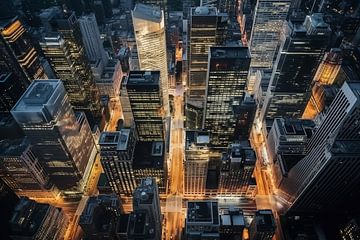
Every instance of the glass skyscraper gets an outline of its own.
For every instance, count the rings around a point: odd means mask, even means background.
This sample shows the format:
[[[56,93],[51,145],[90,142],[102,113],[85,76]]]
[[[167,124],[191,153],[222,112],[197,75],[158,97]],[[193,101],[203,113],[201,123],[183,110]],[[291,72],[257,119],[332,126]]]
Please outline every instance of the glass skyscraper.
[[[211,47],[209,54],[209,61],[206,85],[207,85],[206,92],[205,111],[203,121],[203,129],[210,131],[210,146],[213,148],[227,148],[229,144],[233,139],[236,124],[236,120],[234,108],[240,105],[244,98],[247,79],[251,58],[247,47]]]
[[[160,71],[160,83],[161,89],[160,93],[163,100],[163,106],[164,116],[169,116],[168,77],[168,69],[167,60],[166,41],[164,15],[163,11],[161,11],[159,7],[141,4],[137,4],[132,12],[132,16],[135,36],[136,40],[139,62],[140,70],[145,71]]]
[[[68,99],[64,86],[60,80],[50,80],[44,81],[35,79],[11,111],[11,113],[30,141],[33,146],[33,151],[39,158],[41,164],[49,175],[51,181],[59,190],[73,190],[78,191],[81,186],[83,176],[86,174],[92,153],[95,149],[95,143],[88,123],[83,113],[74,113]]]

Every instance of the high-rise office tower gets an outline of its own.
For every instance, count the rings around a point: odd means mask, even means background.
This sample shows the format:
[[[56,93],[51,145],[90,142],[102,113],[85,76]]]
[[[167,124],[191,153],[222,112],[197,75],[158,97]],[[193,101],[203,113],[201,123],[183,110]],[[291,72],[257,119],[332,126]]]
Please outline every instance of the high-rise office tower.
[[[15,73],[9,72],[8,72],[0,67],[0,68],[2,72],[0,75],[0,112],[5,113],[9,113],[11,109],[22,95],[24,91],[25,92],[27,84],[23,83],[19,77]]]
[[[303,24],[289,22],[285,24],[282,34],[282,41],[270,82],[264,106],[262,113],[265,118],[284,117],[301,117],[309,97],[310,97],[311,83],[325,51],[329,39],[329,35],[331,31],[329,25],[323,21],[323,14],[314,14],[310,16],[307,16]]]
[[[100,59],[101,60],[103,65],[105,66],[107,64],[108,58],[104,49],[101,41],[100,34],[98,26],[96,22],[96,19],[94,14],[90,14],[90,15],[83,16],[79,18],[79,20],[80,28],[84,45],[87,56],[90,61],[96,61]]]
[[[21,139],[7,140],[0,141],[0,177],[18,196],[37,197],[51,197],[55,196],[55,191],[52,195],[51,190],[52,185],[49,180],[49,177],[44,168],[40,163],[39,160],[32,150],[32,148],[27,138],[19,138]]]
[[[47,33],[57,32],[63,39],[59,38],[58,40],[52,38],[48,39],[54,46],[47,45],[49,48],[45,50],[46,57],[50,59],[51,64],[55,70],[55,73],[63,82],[71,103],[74,106],[75,110],[85,111],[90,122],[93,123],[93,117],[97,117],[101,114],[100,109],[100,105],[98,93],[88,60],[86,56],[83,44],[78,20],[73,12],[64,13],[57,7],[53,7],[42,11],[39,15]],[[62,79],[63,70],[68,74],[74,74],[68,72],[75,71],[75,77]],[[73,69],[70,71],[68,67],[62,69],[66,61],[59,56],[64,52],[64,57]],[[54,58],[52,62],[52,57]]]
[[[312,136],[315,129],[315,125],[313,121],[300,119],[293,119],[275,118],[267,137],[266,144],[269,163],[273,169],[273,179],[275,186],[279,188],[282,183],[287,177],[290,170],[294,166],[307,154],[307,143]]]
[[[250,227],[249,228],[250,240],[271,240],[273,237],[275,233],[276,228],[276,224],[274,216],[271,210],[258,210],[255,214],[255,216],[251,223]]]
[[[353,218],[341,227],[339,231],[339,235],[340,235],[342,240],[349,240],[356,239],[360,239],[360,221],[359,217],[355,217],[357,218]]]
[[[274,59],[276,58],[276,50],[277,50],[280,38],[280,34],[282,29],[283,23],[285,21],[289,11],[291,0],[259,0],[256,5],[252,31],[250,39],[250,49],[252,58],[251,65],[252,68],[272,68]]]
[[[147,5],[159,6],[160,8],[164,13],[165,23],[168,17],[167,15],[169,14],[168,9],[168,1],[170,0],[135,0],[135,3],[141,3]]]
[[[332,85],[323,85],[319,82],[315,82],[311,90],[311,96],[307,104],[304,112],[302,116],[303,119],[321,120],[321,115],[325,115],[328,108],[334,99],[340,87],[336,84]]]
[[[138,136],[140,141],[164,141],[165,137],[164,118],[165,118],[163,100],[161,91],[160,76],[160,71],[132,71],[125,80],[122,87],[125,88],[128,99],[122,99],[130,104],[131,110],[136,127]]]
[[[60,80],[50,80],[44,81],[35,79],[11,111],[14,118],[23,130],[33,146],[34,153],[38,156],[39,161],[49,175],[51,181],[59,190],[77,190],[82,187],[82,178],[88,175],[89,169],[92,164],[91,158],[95,151],[95,144],[90,127],[83,113],[74,113],[68,99],[64,86]]]
[[[308,212],[315,213],[330,210],[333,212],[340,211],[351,203],[352,196],[359,191],[360,177],[358,173],[360,169],[360,137],[359,133],[360,127],[358,123],[360,116],[360,84],[357,82],[345,82],[331,105],[324,119],[310,140],[308,146],[309,153],[290,170],[287,178],[283,185],[282,189],[285,193],[284,198],[290,203],[283,207],[286,212]]]
[[[332,48],[329,52],[325,54],[323,59],[318,68],[313,80],[316,82],[312,87],[311,96],[307,104],[304,112],[302,118],[309,119],[314,119],[319,113],[323,111],[326,105],[326,98],[331,95],[332,89],[336,89],[336,87],[332,88],[330,86],[334,84],[340,71],[342,62],[342,53],[341,49],[336,48]]]
[[[211,47],[221,43],[221,38],[218,36],[224,36],[224,23],[226,23],[228,19],[227,14],[220,14],[215,7],[197,7],[195,8],[191,8],[190,12],[189,41],[190,46],[189,53],[189,71],[188,88],[186,102],[187,114],[186,112],[187,122],[187,127],[190,129],[199,129],[202,127],[204,104],[206,92],[206,86],[208,62],[208,54]]]
[[[223,153],[220,174],[219,194],[225,196],[239,196],[244,197],[251,198],[255,196],[256,186],[256,181],[252,176],[254,171],[256,158],[255,152],[249,147],[245,147],[237,143],[233,143],[228,148],[227,152]]]
[[[239,208],[234,206],[235,205],[230,205],[228,206],[219,208],[220,222],[220,239],[230,239],[228,240],[242,239],[243,233],[243,231],[245,227],[245,220],[243,211]]]
[[[187,201],[187,214],[185,226],[185,232],[187,239],[191,240],[200,239],[207,239],[211,240],[220,239],[219,229],[220,225],[219,207],[217,201],[212,201]]]
[[[142,179],[148,177],[155,178],[158,184],[159,194],[166,194],[167,180],[167,164],[165,150],[165,145],[163,141],[138,141],[135,151],[135,156],[133,164],[133,168],[135,177],[137,184],[141,184]]]
[[[251,132],[255,117],[257,108],[257,105],[255,100],[253,96],[251,96],[247,91],[240,105],[238,106],[234,106],[234,112],[236,119],[236,123],[234,135],[234,139],[242,141],[244,141],[248,140]]]
[[[234,108],[240,105],[244,98],[247,78],[251,58],[247,47],[210,47],[208,70],[206,84],[205,109],[203,121],[203,129],[207,130],[211,133],[210,138],[211,147],[216,148],[226,148],[233,139],[236,123],[235,111]]]
[[[29,34],[17,16],[13,18],[0,21],[0,66],[3,71],[3,67],[7,68],[11,72],[18,76],[20,81],[24,84],[28,85],[31,80],[38,79],[46,79],[47,77],[42,66],[40,62],[39,55],[32,43],[32,40]]]
[[[131,196],[136,186],[132,165],[133,165],[133,159],[134,151],[137,139],[135,130],[132,128],[124,128],[119,131],[113,132],[103,132],[100,137],[99,141],[100,149],[101,162],[108,181],[114,192],[120,195]]]
[[[117,225],[116,223],[121,212],[121,204],[120,200],[117,195],[114,194],[110,195],[101,195],[90,197],[87,201],[86,205],[81,215],[79,220],[79,224],[84,232],[86,237],[89,239],[114,239]]]
[[[10,224],[9,222],[11,218],[12,212],[16,205],[19,200],[19,199],[15,193],[3,182],[1,178],[0,179],[0,210],[2,215],[0,219],[0,238],[3,239],[7,239],[9,238],[10,228]]]
[[[49,239],[58,240],[63,239],[66,229],[67,223],[67,219],[65,215],[61,209],[55,207],[48,204],[37,203],[36,201],[23,197],[19,201],[14,210],[10,222],[10,239]]]
[[[169,116],[169,107],[168,84],[168,68],[167,61],[166,40],[164,18],[164,14],[159,7],[141,4],[137,4],[132,12],[132,16],[135,35],[138,54],[140,71],[160,71],[160,94],[163,104],[163,112],[164,116]]]
[[[186,132],[185,155],[185,161],[184,166],[185,170],[184,185],[184,194],[190,196],[200,196],[205,195],[206,191],[206,181],[209,159],[209,133],[205,132],[201,132],[189,130]]]
[[[139,186],[135,190],[133,196],[133,204],[134,214],[138,211],[145,211],[149,218],[149,223],[152,227],[154,236],[152,239],[158,240],[162,238],[162,220],[160,204],[158,187],[155,178],[144,178],[141,182]]]

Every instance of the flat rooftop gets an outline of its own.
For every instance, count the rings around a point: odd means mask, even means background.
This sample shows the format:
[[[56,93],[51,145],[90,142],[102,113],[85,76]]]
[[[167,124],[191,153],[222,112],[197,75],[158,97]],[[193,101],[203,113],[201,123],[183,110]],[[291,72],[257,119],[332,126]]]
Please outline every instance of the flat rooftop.
[[[192,146],[191,145],[201,146],[205,146],[209,144],[210,140],[210,136],[208,132],[197,131],[191,130],[187,130],[186,133],[186,149],[188,149]]]
[[[198,6],[200,7],[195,7],[191,8],[191,12],[190,10],[192,16],[215,16],[219,13],[218,12],[216,7],[202,6]]]
[[[153,142],[139,141],[136,146],[135,149],[135,155],[134,159],[133,164],[134,169],[149,168],[159,169],[163,169],[164,159],[164,142],[158,141],[160,142]]]
[[[187,208],[187,217],[186,221],[189,223],[205,223],[217,225],[219,224],[219,216],[218,203],[215,201],[188,201]]]
[[[276,226],[275,220],[273,215],[272,210],[259,210],[255,213],[255,217],[254,221],[256,221],[256,224],[258,228],[266,229],[271,230],[275,230]]]
[[[142,85],[142,86],[146,85],[147,86],[154,85],[159,86],[160,82],[160,71],[130,71],[130,72],[127,79],[126,85],[129,86],[138,86]]]
[[[251,56],[248,47],[234,46],[217,46],[215,47],[210,47],[210,51],[212,59],[213,58],[219,59],[238,58],[251,58]]]
[[[136,4],[134,9],[132,12],[133,17],[159,23],[162,21],[163,15],[162,17],[162,12],[159,6],[152,5],[148,5],[142,4],[138,3],[140,4]]]
[[[99,140],[99,145],[115,145],[117,146],[117,150],[122,151],[128,150],[127,149],[130,133],[130,129],[124,128],[119,131],[111,132],[105,132],[101,133]]]
[[[134,208],[140,204],[150,204],[152,203],[156,193],[156,182],[155,178],[145,178],[147,179],[143,179],[141,184],[135,189],[133,196],[133,204]]]
[[[34,80],[30,85],[25,92],[21,97],[11,111],[32,112],[38,112],[42,110],[44,105],[48,104],[49,100],[60,86],[62,86],[61,80]]]

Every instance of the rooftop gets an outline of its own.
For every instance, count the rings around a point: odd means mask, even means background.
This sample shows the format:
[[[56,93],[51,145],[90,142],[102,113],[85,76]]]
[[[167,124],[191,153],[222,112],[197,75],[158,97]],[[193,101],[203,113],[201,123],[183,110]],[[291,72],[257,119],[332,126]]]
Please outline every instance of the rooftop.
[[[215,201],[188,201],[187,208],[187,217],[186,221],[189,223],[205,223],[217,225],[219,224],[219,216],[218,203]]]
[[[111,132],[102,132],[99,139],[99,144],[100,146],[105,145],[116,145],[118,151],[123,151],[127,150],[127,147],[129,139],[131,129],[124,128],[119,131]]]
[[[134,205],[133,203],[134,208],[140,204],[152,204],[153,202],[154,197],[157,192],[156,186],[157,187],[155,178],[146,178],[144,179],[143,179],[141,184],[136,188],[134,192],[133,197]]]
[[[192,146],[196,145],[197,146],[206,146],[209,144],[210,140],[210,136],[208,132],[197,131],[191,130],[187,130],[186,133],[186,149],[188,149]]]
[[[255,218],[254,220],[256,224],[258,229],[260,228],[264,230],[274,231],[276,227],[276,225],[273,213],[272,214],[272,210],[258,210],[255,214]]]
[[[33,236],[38,230],[43,221],[46,217],[48,213],[50,206],[47,204],[41,204],[27,198],[21,198],[20,201],[14,209],[13,214],[10,221],[11,229],[11,235],[22,236]]]
[[[239,47],[233,46],[235,47],[229,46],[218,46],[214,47],[210,47],[211,57],[214,58],[219,58],[217,59],[224,58],[226,59],[231,58],[251,58],[249,50],[247,47],[243,47],[237,46]]]
[[[161,22],[163,17],[162,14],[160,7],[153,5],[148,5],[142,4],[138,3],[140,4],[136,4],[134,9],[132,12],[133,17],[146,20],[160,23]]]
[[[199,7],[195,7],[191,8],[191,15],[194,16],[216,16],[218,12],[216,7],[200,6]]]
[[[113,209],[110,211],[120,211],[120,202],[119,198],[115,195],[111,194],[113,195],[99,195],[96,197],[90,197],[87,202],[85,207],[81,215],[79,220],[79,224],[86,225],[94,223],[99,230],[102,229],[104,225],[108,225],[112,218],[108,217],[104,217],[104,213],[106,216],[106,211]],[[98,211],[101,207],[104,211]]]
[[[139,141],[136,146],[135,149],[135,155],[133,165],[134,169],[148,168],[163,169],[164,157],[164,142],[151,142]]]
[[[44,105],[46,105],[51,101],[49,100],[55,101],[56,99],[50,99],[56,93],[57,88],[63,87],[61,81],[62,80],[34,80],[30,85],[22,96],[13,108],[12,111],[29,112],[38,112],[42,110]]]
[[[146,86],[152,85],[156,85],[157,87],[160,83],[160,71],[130,71],[129,75],[127,79],[126,85],[129,86],[148,85]]]

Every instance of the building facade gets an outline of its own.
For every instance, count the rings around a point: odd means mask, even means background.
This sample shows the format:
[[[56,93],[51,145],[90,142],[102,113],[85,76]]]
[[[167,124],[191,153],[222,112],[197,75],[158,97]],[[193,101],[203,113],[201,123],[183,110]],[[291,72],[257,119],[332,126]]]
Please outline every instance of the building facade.
[[[226,25],[228,18],[227,14],[219,14],[216,7],[207,7],[202,7],[190,8],[189,39],[189,76],[187,85],[188,87],[186,102],[187,114],[186,112],[187,122],[187,127],[190,129],[201,129],[202,126],[204,103],[206,92],[206,86],[208,62],[208,55],[210,50],[209,48],[221,42],[221,38],[218,36],[224,36]],[[196,108],[200,110],[193,110]]]
[[[135,147],[137,139],[136,133],[134,128],[124,128],[119,131],[115,132],[103,132],[100,137],[99,141],[100,149],[101,162],[108,181],[114,192],[120,195],[131,196],[136,186],[136,184],[132,164],[133,166],[133,160]]]
[[[308,154],[289,171],[287,180],[284,183],[282,189],[285,192],[284,197],[289,203],[284,207],[285,213],[296,212],[310,212],[315,213],[330,210],[335,211],[339,211],[351,201],[351,197],[358,188],[360,179],[357,173],[360,167],[359,160],[360,147],[359,126],[358,121],[359,117],[360,95],[359,96],[360,85],[356,82],[345,82],[331,105],[324,119],[308,143]]]
[[[49,45],[49,51],[48,56],[45,52],[46,57],[50,59],[51,65],[55,68],[55,73],[63,82],[71,103],[76,110],[84,111],[87,115],[88,119],[92,123],[94,118],[99,117],[101,113],[100,108],[100,101],[98,91],[95,84],[94,77],[91,71],[89,61],[86,55],[84,46],[82,41],[82,37],[78,19],[76,17],[74,12],[63,12],[57,7],[52,7],[41,12],[39,16],[45,29],[45,33],[50,33],[51,35],[55,32],[61,35],[62,39],[56,40],[52,49]],[[66,64],[62,58],[66,58],[68,63],[74,68],[70,70],[69,67],[62,69],[62,65]],[[74,70],[76,75],[68,79],[62,79],[61,74],[68,74],[72,75]],[[52,55],[53,53],[55,60],[51,62]],[[64,45],[67,45],[66,50],[64,49]],[[55,40],[49,39],[50,42]],[[58,63],[56,60],[60,60]],[[62,55],[67,55],[63,57]]]
[[[294,23],[290,22],[284,23],[284,28],[281,37],[281,46],[275,63],[266,98],[265,108],[263,110],[265,118],[284,117],[291,117],[296,118],[301,117],[305,109],[308,99],[310,98],[311,86],[317,68],[320,63],[329,40],[330,28],[328,24],[324,22],[323,15],[320,13],[307,16],[303,24]]]
[[[20,138],[20,139],[0,141],[0,177],[18,196],[37,197],[53,197],[56,195],[56,191],[52,187],[49,177],[47,173],[32,150],[32,148],[27,138]]]
[[[255,168],[256,156],[254,151],[249,147],[242,146],[242,144],[234,143],[230,144],[228,150],[222,154],[220,175],[219,186],[218,194],[222,196],[236,196],[250,198],[254,198],[256,193],[256,181],[253,177],[253,173]]]
[[[276,225],[274,215],[273,216],[272,210],[258,210],[255,214],[255,216],[251,223],[249,228],[250,240],[269,240],[273,239],[274,233],[275,235]]]
[[[47,77],[41,64],[39,54],[33,45],[31,37],[18,17],[15,17],[11,19],[7,19],[0,21],[0,50],[1,52],[0,65],[6,65],[13,72],[20,77],[23,82],[29,84],[31,80],[38,79],[46,79]]]
[[[251,65],[252,68],[272,68],[274,59],[276,58],[276,50],[277,50],[280,38],[280,34],[282,29],[283,23],[286,19],[290,8],[291,0],[258,0],[255,9],[253,25],[250,40],[250,49],[252,58]]]
[[[159,190],[157,186],[156,179],[154,178],[143,178],[139,186],[135,189],[133,197],[133,206],[134,212],[139,211],[146,211],[149,217],[149,222],[152,226],[154,232],[154,236],[152,239],[162,239],[162,218],[160,205],[159,194]]]
[[[56,208],[48,204],[44,204],[38,203],[33,200],[23,197],[19,201],[14,210],[10,222],[10,235],[11,239],[17,240],[24,239],[50,239],[59,240],[63,239],[68,221],[65,215],[60,208]]]
[[[91,14],[89,15],[83,16],[78,19],[79,23],[83,41],[85,49],[87,56],[90,61],[96,61],[100,59],[102,63],[105,67],[106,63],[107,65],[108,57],[103,47],[101,40],[99,29],[96,21],[95,14]]]
[[[95,144],[89,125],[84,114],[80,113],[75,114],[69,102],[64,86],[60,80],[49,80],[45,81],[39,80],[35,80],[29,87],[11,111],[11,113],[30,141],[33,146],[34,153],[38,156],[41,163],[50,177],[51,183],[52,181],[59,190],[78,191],[83,184],[82,178],[88,175],[89,169],[92,164],[91,158],[94,156]]]
[[[132,12],[132,16],[137,48],[140,70],[145,71],[160,71],[160,95],[162,99],[163,105],[164,116],[169,116],[170,112],[169,111],[168,74],[168,67],[166,45],[166,41],[164,17],[164,12],[158,7],[141,4],[137,4]]]
[[[184,192],[185,196],[204,196],[206,192],[206,180],[208,168],[209,158],[209,133],[187,130],[186,132],[185,155],[185,160],[184,167],[185,173],[184,182]]]
[[[135,123],[138,137],[140,141],[164,141],[165,137],[165,128],[164,124],[165,120],[164,105],[161,91],[160,72],[158,71],[132,71],[125,80],[125,81],[122,85],[126,90],[127,99],[120,98],[125,102],[123,105],[127,106],[127,102],[130,106],[131,110],[131,114]]]
[[[247,79],[251,59],[248,49],[244,47],[210,47],[209,54],[209,60],[206,85],[205,108],[202,128],[210,132],[210,142],[212,148],[226,148],[233,139],[236,123],[235,110],[236,106],[240,106],[244,98]]]

